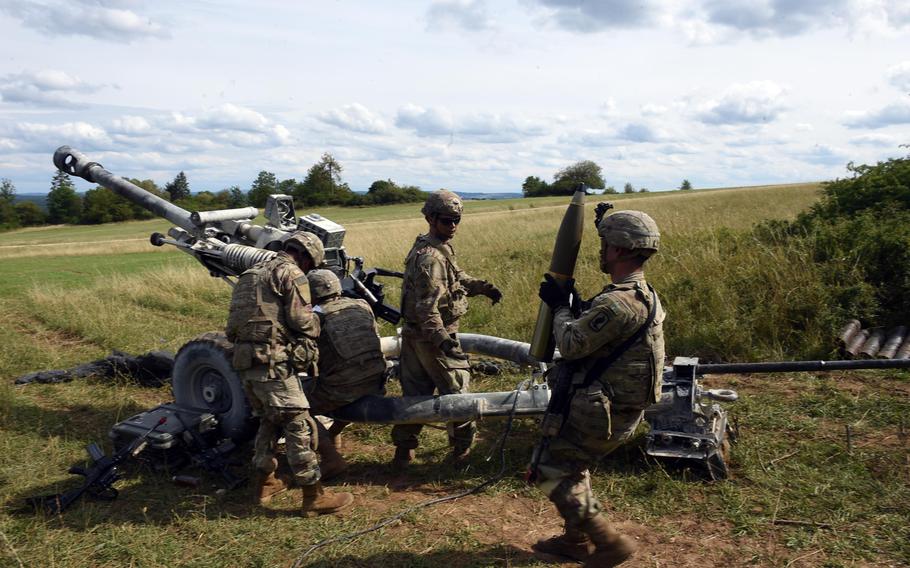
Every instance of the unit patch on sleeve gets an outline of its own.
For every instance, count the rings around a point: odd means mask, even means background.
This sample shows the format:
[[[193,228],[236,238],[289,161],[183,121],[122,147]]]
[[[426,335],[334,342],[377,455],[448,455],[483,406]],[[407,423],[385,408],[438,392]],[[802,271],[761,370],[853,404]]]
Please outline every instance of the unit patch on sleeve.
[[[610,315],[605,311],[599,311],[599,313],[592,318],[589,322],[589,327],[595,332],[599,332],[608,323],[610,319]]]

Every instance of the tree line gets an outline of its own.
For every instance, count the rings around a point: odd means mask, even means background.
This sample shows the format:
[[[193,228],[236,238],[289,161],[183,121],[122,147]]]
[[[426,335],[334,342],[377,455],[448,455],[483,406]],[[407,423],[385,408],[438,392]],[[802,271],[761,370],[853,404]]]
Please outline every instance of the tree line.
[[[397,184],[390,179],[373,181],[366,194],[355,193],[341,178],[342,167],[331,154],[326,153],[308,171],[302,182],[292,179],[279,180],[273,172],[261,171],[247,192],[235,185],[217,192],[205,191],[192,194],[186,173],[181,171],[161,189],[153,180],[128,179],[134,184],[187,210],[194,211],[234,208],[248,206],[263,207],[269,194],[281,193],[293,196],[296,203],[304,207],[331,205],[348,206],[362,206],[423,201],[428,195],[417,186]],[[44,209],[32,201],[15,201],[16,188],[10,179],[0,179],[0,230],[48,224],[95,224],[153,218],[153,214],[104,187],[96,187],[79,196],[68,174],[59,171],[54,174]]]
[[[528,176],[522,184],[522,193],[524,197],[535,197],[553,195],[572,195],[578,186],[582,186],[587,190],[603,190],[602,194],[616,194],[620,192],[613,186],[607,186],[602,174],[602,168],[594,162],[589,160],[577,162],[558,171],[554,174],[552,184],[536,176]],[[625,182],[622,193],[646,193],[651,191],[645,187],[636,188],[629,182]],[[688,180],[684,180],[678,189],[683,190],[692,190],[692,185]]]

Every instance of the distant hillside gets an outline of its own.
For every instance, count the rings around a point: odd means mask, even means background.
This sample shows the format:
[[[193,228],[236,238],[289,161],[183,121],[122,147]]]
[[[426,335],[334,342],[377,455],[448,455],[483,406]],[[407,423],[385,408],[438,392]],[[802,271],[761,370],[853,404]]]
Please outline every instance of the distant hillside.
[[[513,193],[508,193],[504,192],[498,193],[468,192],[457,192],[459,196],[464,199],[479,200],[513,199],[522,197],[521,192]]]
[[[28,194],[16,194],[14,197],[14,202],[34,202],[43,209],[46,209],[46,202],[47,194],[39,194],[32,193]]]

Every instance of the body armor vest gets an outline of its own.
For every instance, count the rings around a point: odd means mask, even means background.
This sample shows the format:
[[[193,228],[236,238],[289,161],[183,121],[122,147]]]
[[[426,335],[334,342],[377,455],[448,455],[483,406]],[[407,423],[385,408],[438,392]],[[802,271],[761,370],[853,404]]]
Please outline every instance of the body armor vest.
[[[364,300],[340,297],[320,305],[321,310],[322,330],[318,340],[320,357],[319,362],[320,377],[330,380],[332,386],[358,383],[362,380],[373,378],[386,370],[386,363],[381,350],[380,340],[375,330],[375,321],[371,308]]]
[[[256,266],[242,273],[233,291],[226,330],[227,338],[234,343],[246,342],[250,343],[275,345],[287,343],[287,333],[281,307],[281,299],[274,291],[268,280],[275,267],[276,258]]]

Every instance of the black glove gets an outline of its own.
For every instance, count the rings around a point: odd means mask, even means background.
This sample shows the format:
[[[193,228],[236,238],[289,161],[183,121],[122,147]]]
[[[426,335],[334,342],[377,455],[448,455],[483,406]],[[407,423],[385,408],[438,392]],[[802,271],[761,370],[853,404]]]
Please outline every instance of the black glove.
[[[498,289],[495,285],[488,283],[488,288],[485,295],[491,300],[492,305],[495,305],[501,301],[503,296],[502,292]]]
[[[570,308],[573,314],[576,318],[583,312],[590,308],[590,302],[584,300],[573,284],[570,294]]]
[[[539,296],[553,311],[559,307],[569,305],[569,292],[574,286],[574,279],[570,279],[561,284],[554,279],[549,273],[544,275],[544,280],[540,285]]]
[[[468,356],[462,351],[458,342],[452,339],[447,339],[440,344],[440,348],[449,358],[460,360],[468,360]]]

